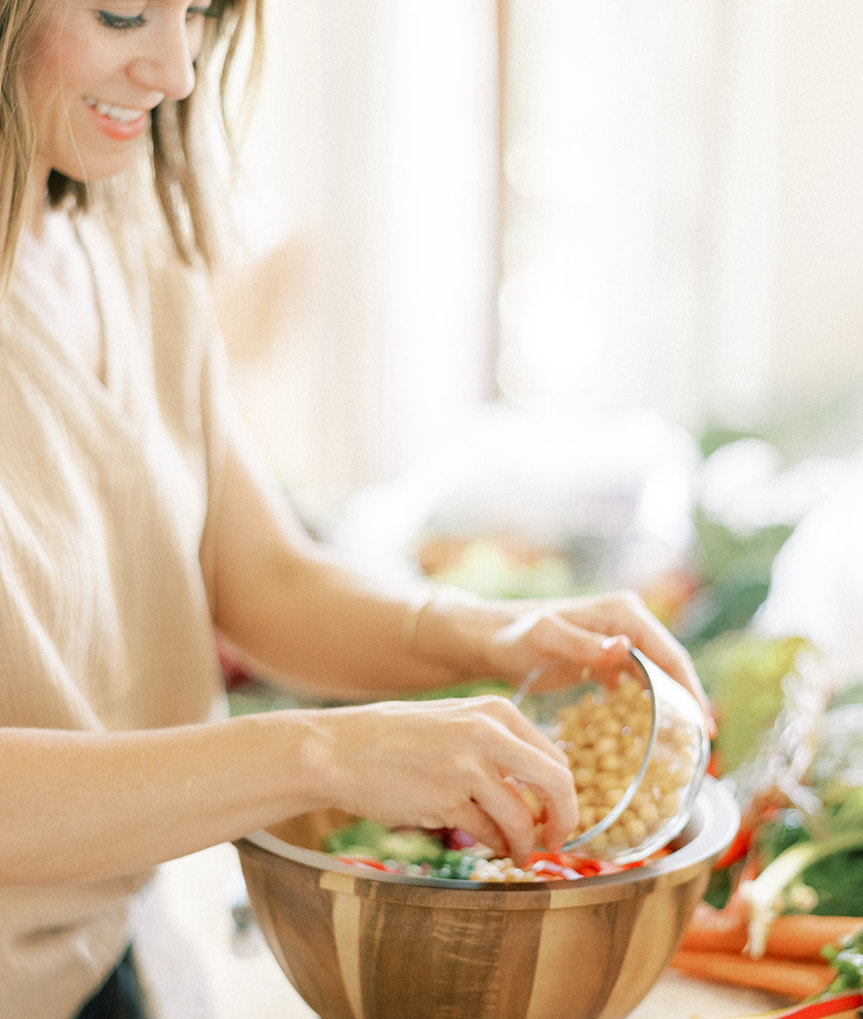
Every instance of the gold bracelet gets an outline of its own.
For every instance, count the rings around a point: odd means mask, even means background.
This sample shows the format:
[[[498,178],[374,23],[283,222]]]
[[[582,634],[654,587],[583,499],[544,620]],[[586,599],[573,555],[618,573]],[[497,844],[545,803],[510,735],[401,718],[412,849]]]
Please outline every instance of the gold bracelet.
[[[420,619],[423,614],[434,602],[444,598],[466,600],[468,595],[459,588],[448,585],[435,584],[421,589],[409,600],[403,620],[402,633],[404,646],[411,652],[418,652],[417,636]]]
[[[438,587],[420,589],[409,601],[403,618],[402,635],[404,645],[408,650],[413,652],[417,650],[417,634],[420,618],[422,614],[434,600],[438,593]]]

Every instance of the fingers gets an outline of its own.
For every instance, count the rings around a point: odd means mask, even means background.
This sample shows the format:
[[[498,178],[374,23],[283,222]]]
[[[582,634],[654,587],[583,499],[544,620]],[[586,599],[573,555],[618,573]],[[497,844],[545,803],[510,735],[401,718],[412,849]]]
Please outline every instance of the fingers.
[[[531,669],[538,660],[551,664],[560,660],[565,665],[602,670],[624,664],[633,643],[624,626],[610,636],[602,627],[607,621],[597,620],[595,627],[568,616],[565,605],[558,612],[550,607],[524,612],[495,635],[494,643],[501,658],[529,662]]]
[[[324,729],[328,785],[323,794],[326,803],[387,824],[415,824],[426,828],[453,827],[464,830],[495,851],[522,864],[538,844],[556,849],[576,826],[578,817],[574,783],[564,754],[505,697],[485,696],[413,703],[401,702],[327,709],[314,713],[317,728]]]
[[[457,813],[453,815],[452,827],[469,834],[480,843],[493,851],[496,856],[505,857],[511,855],[510,840],[493,818],[473,800],[467,800]]]
[[[523,865],[534,850],[541,847],[552,850],[558,848],[576,827],[578,817],[574,786],[570,772],[561,766],[561,775],[551,784],[545,778],[543,787],[534,786],[512,776],[491,776],[476,787],[475,795],[464,810],[464,820],[459,826],[499,854],[511,857],[517,865]]]
[[[547,664],[549,668],[535,689],[554,686],[573,681],[573,666],[578,677],[585,669],[603,674],[625,666],[631,648],[636,647],[695,697],[708,721],[708,727],[715,732],[715,724],[709,702],[686,650],[652,614],[638,595],[631,592],[617,592],[607,595],[556,602],[524,611],[511,623],[498,632],[495,642],[502,659],[527,663],[523,676],[538,664]]]
[[[510,854],[516,863],[522,863],[537,846],[554,849],[560,846],[577,826],[578,809],[574,783],[566,755],[507,702],[501,702],[509,716],[506,720],[512,735],[505,740],[494,761],[496,771],[486,773],[486,781],[476,785],[472,799],[496,822],[507,841]]]
[[[716,725],[711,706],[687,651],[649,611],[641,600],[635,595],[622,595],[624,608],[632,622],[633,630],[628,631],[635,646],[672,678],[692,694],[701,707],[707,721],[711,736],[715,735]]]

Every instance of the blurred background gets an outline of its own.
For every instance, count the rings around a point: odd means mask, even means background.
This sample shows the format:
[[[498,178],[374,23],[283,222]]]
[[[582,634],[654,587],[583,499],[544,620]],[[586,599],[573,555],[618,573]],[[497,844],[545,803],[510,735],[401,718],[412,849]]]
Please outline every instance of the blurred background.
[[[311,529],[378,567],[416,569],[494,593],[551,592],[623,584],[636,587],[689,644],[752,618],[766,595],[778,550],[816,506],[831,506],[783,587],[807,605],[775,611],[773,629],[811,636],[818,603],[849,619],[863,566],[855,525],[863,430],[863,107],[863,7],[848,0],[656,0],[496,0],[376,0],[362,4],[296,0],[268,5],[268,52],[263,89],[244,152],[239,215],[250,259],[223,281],[223,320],[239,402],[285,491]],[[685,602],[687,619],[670,617]]]
[[[251,291],[226,302],[226,328],[235,358],[237,388],[253,427],[304,513],[328,522],[361,485],[392,479],[469,426],[477,408],[492,400],[526,412],[573,415],[572,448],[591,444],[593,415],[641,407],[699,434],[709,425],[760,432],[785,424],[788,443],[844,452],[858,441],[863,309],[863,120],[862,9],[851,0],[663,0],[650,4],[580,0],[381,0],[358,4],[296,0],[270,5],[265,87],[246,149],[243,219],[257,263]]]

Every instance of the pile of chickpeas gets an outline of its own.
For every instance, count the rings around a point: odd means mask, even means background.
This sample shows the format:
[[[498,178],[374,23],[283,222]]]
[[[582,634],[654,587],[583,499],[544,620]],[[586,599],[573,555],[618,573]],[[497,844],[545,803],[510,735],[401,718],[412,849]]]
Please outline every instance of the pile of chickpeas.
[[[624,673],[619,684],[586,693],[575,703],[560,709],[558,739],[568,758],[575,784],[579,809],[579,824],[569,838],[574,839],[598,824],[620,801],[638,773],[648,748],[653,716],[651,691],[635,678]],[[637,791],[619,817],[604,831],[591,838],[583,847],[592,854],[600,855],[604,852],[620,852],[639,845],[657,832],[679,811],[684,791],[692,778],[696,764],[689,730],[678,717],[660,717],[650,758]]]
[[[493,858],[491,859],[479,859],[470,873],[469,878],[472,882],[511,883],[531,882],[540,880],[540,876],[530,868],[522,868],[516,867],[511,858]]]

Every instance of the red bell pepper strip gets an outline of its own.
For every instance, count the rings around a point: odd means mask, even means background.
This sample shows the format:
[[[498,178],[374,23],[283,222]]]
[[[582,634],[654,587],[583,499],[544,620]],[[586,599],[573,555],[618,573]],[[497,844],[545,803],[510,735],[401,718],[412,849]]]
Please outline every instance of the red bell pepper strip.
[[[771,1012],[759,1017],[751,1017],[751,1019],[825,1019],[845,1013],[863,1006],[863,992],[852,992],[831,995],[775,1012]]]
[[[386,866],[383,862],[371,857],[344,855],[336,855],[334,858],[339,861],[347,864],[390,873],[399,873],[394,868]]]
[[[540,859],[530,863],[530,870],[532,871],[544,880],[576,880],[583,876],[571,867],[562,864],[550,859]]]
[[[580,857],[572,853],[564,852],[535,851],[531,854],[525,867],[536,870],[540,863],[544,866],[549,865],[548,872],[553,871],[555,867],[572,871],[574,877],[588,877],[603,874],[611,874],[641,866],[641,862],[629,864],[616,864]]]

